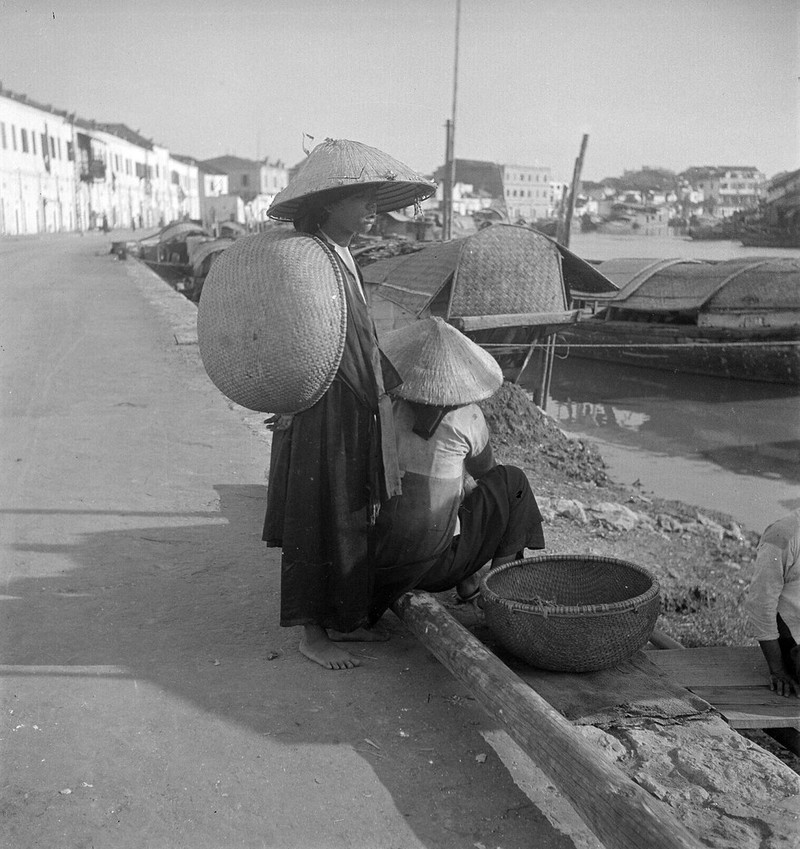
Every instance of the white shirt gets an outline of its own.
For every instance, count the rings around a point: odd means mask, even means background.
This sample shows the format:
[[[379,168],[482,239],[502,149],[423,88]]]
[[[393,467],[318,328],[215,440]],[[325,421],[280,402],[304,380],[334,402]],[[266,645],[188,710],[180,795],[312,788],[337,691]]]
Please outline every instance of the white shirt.
[[[778,639],[776,613],[780,614],[795,640],[800,644],[800,509],[773,523],[764,531],[757,549],[755,572],[746,597],[745,608],[748,615],[750,635],[761,641]]]
[[[319,232],[323,237],[326,242],[337,254],[342,260],[349,271],[355,282],[357,291],[364,303],[368,303],[362,286],[360,277],[353,257],[348,247],[340,245],[334,241],[320,228]]]

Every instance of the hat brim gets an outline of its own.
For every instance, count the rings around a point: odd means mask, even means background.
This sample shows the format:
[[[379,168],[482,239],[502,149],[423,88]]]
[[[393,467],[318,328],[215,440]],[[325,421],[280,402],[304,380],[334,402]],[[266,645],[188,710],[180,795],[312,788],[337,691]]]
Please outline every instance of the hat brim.
[[[316,198],[334,190],[360,186],[376,189],[377,212],[387,212],[408,207],[433,195],[436,190],[436,184],[382,151],[364,144],[344,139],[329,139],[314,148],[285,189],[278,193],[268,211],[269,218],[293,222]]]
[[[492,396],[503,384],[503,372],[493,356],[440,317],[431,317],[414,321],[404,327],[390,332],[381,339],[380,347],[395,367],[403,381],[391,394],[409,401],[436,406],[459,406],[484,400]]]

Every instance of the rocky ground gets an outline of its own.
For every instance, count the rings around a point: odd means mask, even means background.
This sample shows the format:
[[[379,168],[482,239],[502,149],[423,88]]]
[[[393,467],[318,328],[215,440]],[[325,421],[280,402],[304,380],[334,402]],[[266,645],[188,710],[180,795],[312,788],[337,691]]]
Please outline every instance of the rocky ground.
[[[752,573],[757,534],[740,527],[728,516],[682,503],[662,500],[636,487],[621,486],[610,479],[601,456],[593,446],[569,437],[530,400],[523,388],[507,383],[496,395],[482,404],[491,432],[497,459],[520,466],[528,475],[544,517],[548,552],[580,552],[620,558],[644,566],[655,575],[662,589],[662,612],[656,627],[687,647],[713,645],[754,645],[746,633],[741,604]],[[800,760],[761,732],[747,732],[747,736],[769,750],[800,774]]]

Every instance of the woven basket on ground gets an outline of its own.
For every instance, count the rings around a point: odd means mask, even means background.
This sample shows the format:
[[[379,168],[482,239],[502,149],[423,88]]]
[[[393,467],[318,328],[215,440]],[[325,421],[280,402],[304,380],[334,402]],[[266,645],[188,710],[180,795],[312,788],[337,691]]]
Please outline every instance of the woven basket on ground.
[[[240,238],[217,258],[206,278],[198,308],[198,342],[203,363],[211,380],[221,392],[236,403],[256,411],[276,413],[297,413],[317,403],[334,379],[344,349],[347,315],[342,270],[329,249],[315,237],[284,230]]]
[[[481,587],[487,626],[506,649],[532,666],[555,671],[582,672],[608,668],[625,660],[646,644],[653,629],[660,610],[660,588],[654,577],[639,565],[612,558],[589,555],[538,555],[498,567],[484,578]]]

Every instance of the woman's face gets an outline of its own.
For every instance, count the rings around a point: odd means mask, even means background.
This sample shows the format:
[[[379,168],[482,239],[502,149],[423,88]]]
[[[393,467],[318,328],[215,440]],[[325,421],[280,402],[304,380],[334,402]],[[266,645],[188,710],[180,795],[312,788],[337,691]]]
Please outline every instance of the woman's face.
[[[367,188],[362,192],[346,197],[327,206],[329,213],[325,226],[340,228],[353,234],[367,234],[374,224],[376,219],[376,205],[377,191],[372,188]]]

